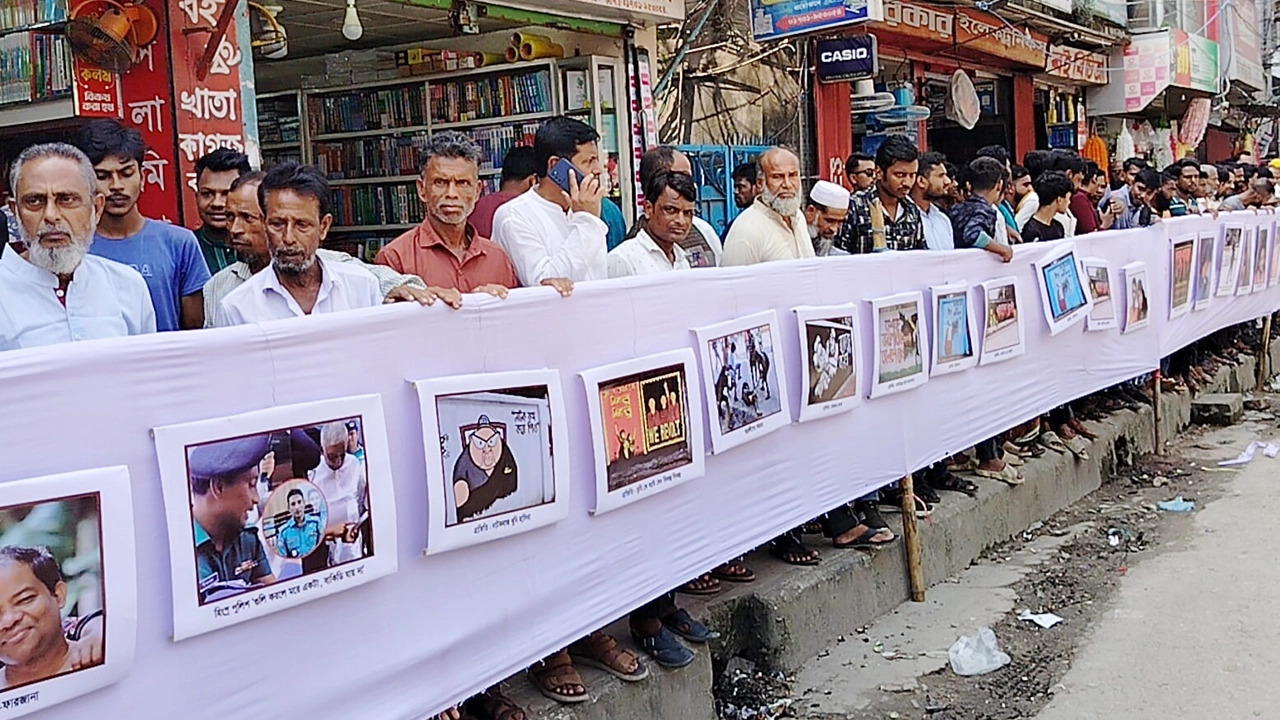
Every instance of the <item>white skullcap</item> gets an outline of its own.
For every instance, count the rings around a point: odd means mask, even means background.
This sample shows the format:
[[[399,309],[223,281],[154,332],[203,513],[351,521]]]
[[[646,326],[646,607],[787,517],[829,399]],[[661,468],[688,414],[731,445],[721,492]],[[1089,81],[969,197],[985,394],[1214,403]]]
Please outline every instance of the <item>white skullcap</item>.
[[[836,209],[848,207],[850,199],[850,191],[835,183],[819,179],[815,184],[810,193],[810,198],[813,203],[829,208]]]

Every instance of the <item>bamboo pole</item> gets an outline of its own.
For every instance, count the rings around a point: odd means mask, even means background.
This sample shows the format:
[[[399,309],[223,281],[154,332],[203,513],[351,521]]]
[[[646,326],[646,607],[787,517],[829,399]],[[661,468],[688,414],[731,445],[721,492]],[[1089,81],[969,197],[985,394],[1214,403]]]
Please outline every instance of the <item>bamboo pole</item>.
[[[1163,454],[1161,426],[1161,419],[1162,373],[1158,367],[1153,375],[1152,382],[1153,415],[1155,454],[1159,455]]]
[[[1267,382],[1270,378],[1271,372],[1271,367],[1269,347],[1271,343],[1272,325],[1272,315],[1268,314],[1264,320],[1261,346],[1258,351],[1257,374],[1255,392],[1260,393],[1265,391]]]
[[[903,529],[904,541],[906,548],[912,602],[924,602],[926,588],[922,563],[922,550],[918,533],[913,480],[913,476],[909,473],[902,481],[902,497]]]

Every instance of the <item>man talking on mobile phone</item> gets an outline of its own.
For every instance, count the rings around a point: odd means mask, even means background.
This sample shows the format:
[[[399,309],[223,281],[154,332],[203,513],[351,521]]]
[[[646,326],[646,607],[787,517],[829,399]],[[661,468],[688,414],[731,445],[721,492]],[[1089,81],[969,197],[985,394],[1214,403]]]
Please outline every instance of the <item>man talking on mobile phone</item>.
[[[535,133],[534,146],[537,180],[531,189],[498,209],[493,219],[493,240],[507,250],[521,282],[524,286],[550,285],[566,296],[571,292],[573,282],[607,278],[607,224],[600,218],[605,189],[601,181],[603,170],[596,131],[578,120],[562,116],[549,119]]]

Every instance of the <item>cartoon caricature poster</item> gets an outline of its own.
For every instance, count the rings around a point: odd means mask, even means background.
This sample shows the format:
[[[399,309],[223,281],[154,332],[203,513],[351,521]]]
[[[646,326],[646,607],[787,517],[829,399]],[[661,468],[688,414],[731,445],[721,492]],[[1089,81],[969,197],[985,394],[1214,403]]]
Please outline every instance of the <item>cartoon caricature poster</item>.
[[[451,377],[416,382],[423,422],[428,488],[428,553],[440,552],[501,538],[553,523],[568,515],[567,433],[552,430],[564,427],[564,412],[558,373],[554,369]]]

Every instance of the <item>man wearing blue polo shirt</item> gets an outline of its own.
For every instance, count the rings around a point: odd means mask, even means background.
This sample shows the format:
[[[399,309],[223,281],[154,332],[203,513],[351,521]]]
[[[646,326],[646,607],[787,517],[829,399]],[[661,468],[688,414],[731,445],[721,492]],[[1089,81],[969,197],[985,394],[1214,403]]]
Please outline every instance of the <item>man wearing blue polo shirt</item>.
[[[320,543],[323,531],[319,521],[315,516],[306,514],[306,502],[303,492],[296,487],[289,490],[287,497],[287,505],[292,519],[278,530],[276,541],[276,550],[279,555],[290,558],[302,558],[313,552]]]
[[[147,283],[154,307],[158,332],[200,328],[204,326],[203,286],[211,277],[196,237],[187,229],[143,217],[137,206],[143,188],[142,163],[146,150],[141,133],[114,120],[98,120],[81,129],[74,143],[93,163],[97,178],[97,189],[107,200],[90,253],[134,267]]]

